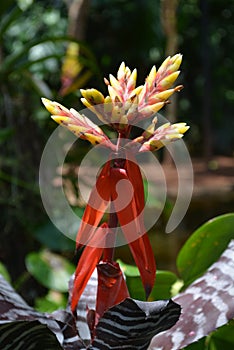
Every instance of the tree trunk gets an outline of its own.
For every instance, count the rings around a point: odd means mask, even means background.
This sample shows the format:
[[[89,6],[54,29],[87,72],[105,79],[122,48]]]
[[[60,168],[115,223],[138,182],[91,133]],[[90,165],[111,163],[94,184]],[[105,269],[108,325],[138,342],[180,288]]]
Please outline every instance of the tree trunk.
[[[209,161],[212,155],[212,143],[211,120],[211,91],[212,87],[211,78],[211,51],[209,37],[209,6],[207,0],[201,0],[200,5],[202,15],[201,20],[201,31],[202,35],[201,39],[202,47],[201,53],[202,55],[201,59],[202,63],[202,70],[204,82],[203,88],[204,94],[203,92],[202,111],[202,128],[203,150],[203,156],[206,162]]]
[[[69,23],[68,28],[68,34],[78,40],[85,40],[86,24],[87,16],[89,11],[90,1],[91,0],[77,0],[69,1],[67,0],[68,12],[68,19]]]
[[[162,25],[166,38],[165,56],[171,56],[177,53],[178,49],[178,43],[177,22],[176,13],[178,4],[178,0],[161,0],[161,17]],[[166,106],[166,118],[172,123],[176,123],[177,103],[177,95],[173,94],[170,98],[171,103]],[[164,163],[170,164],[172,161],[169,152],[166,152],[164,156]]]

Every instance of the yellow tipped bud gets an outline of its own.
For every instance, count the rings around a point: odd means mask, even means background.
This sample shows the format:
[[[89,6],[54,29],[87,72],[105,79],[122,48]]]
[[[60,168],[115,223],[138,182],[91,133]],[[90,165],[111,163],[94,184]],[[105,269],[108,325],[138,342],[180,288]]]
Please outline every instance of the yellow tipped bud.
[[[153,118],[152,122],[148,127],[143,133],[142,135],[145,139],[149,139],[153,134],[155,130],[155,126],[157,122],[157,117],[156,117],[154,118]]]
[[[167,89],[174,83],[180,73],[180,71],[175,71],[177,72],[174,72],[169,75],[162,80],[161,79],[159,86],[160,84],[160,88]]]
[[[80,136],[80,134],[81,134],[87,131],[87,127],[85,126],[76,125],[72,124],[68,124],[67,127],[70,131],[72,131],[75,135]]]
[[[182,60],[182,56],[181,54],[178,54],[174,55],[171,59],[172,63],[169,68],[170,71],[173,72],[177,71],[179,68],[181,64]]]
[[[81,98],[81,102],[88,108],[92,106],[85,98]]]
[[[87,140],[93,145],[95,145],[101,143],[105,141],[105,138],[101,136],[94,135],[89,133],[85,133],[81,136],[80,137]]]
[[[129,78],[131,74],[131,69],[130,71],[129,67],[125,67],[125,77],[129,79]]]
[[[115,89],[110,85],[108,87],[108,91],[112,101],[115,101],[116,100],[116,96],[120,101],[120,98]]]
[[[157,74],[156,67],[157,66],[153,66],[147,78],[146,79],[147,83],[151,86],[152,86],[156,78],[156,72]]]
[[[168,65],[171,58],[171,56],[168,56],[161,65],[158,70],[158,73],[156,74],[160,74],[164,71],[165,71]]]
[[[53,120],[59,124],[68,124],[70,122],[71,118],[63,116],[53,115],[51,117]]]
[[[179,133],[184,134],[190,127],[191,126],[187,126],[186,123],[180,122],[182,123],[177,123],[172,125],[175,127],[177,128],[175,129],[177,129]]]
[[[175,140],[181,139],[183,136],[184,135],[179,133],[175,133],[173,134],[169,134],[165,136],[166,140],[174,141]]]
[[[146,106],[152,111],[155,113],[157,112],[163,107],[165,103],[163,102],[158,102],[158,103],[151,105]]]
[[[109,75],[110,83],[114,88],[118,90],[120,87],[119,81],[111,74]]]
[[[95,89],[91,89],[83,90],[85,89],[80,89],[82,96],[92,105],[100,104],[104,102],[104,98],[103,94],[99,91]]]
[[[148,141],[144,143],[143,144],[140,149],[139,152],[154,151],[156,151],[163,147],[165,144],[165,143],[159,140],[152,140]]]
[[[136,84],[137,75],[137,71],[138,70],[134,69],[129,78],[127,84],[127,88],[130,90],[134,89]]]
[[[41,98],[42,102],[46,108],[50,113],[54,115],[69,116],[70,113],[69,110],[60,104],[54,101],[51,101],[45,98]]]
[[[169,89],[164,91],[154,94],[156,95],[151,96],[153,97],[151,98],[157,98],[157,99],[165,101],[166,100],[173,94],[175,90],[173,89]]]
[[[143,85],[142,85],[140,86],[139,86],[133,90],[129,96],[129,98],[131,98],[135,96],[138,96],[141,92],[143,88]]]
[[[122,62],[118,70],[117,75],[117,79],[120,80],[125,76],[125,64],[126,63]]]

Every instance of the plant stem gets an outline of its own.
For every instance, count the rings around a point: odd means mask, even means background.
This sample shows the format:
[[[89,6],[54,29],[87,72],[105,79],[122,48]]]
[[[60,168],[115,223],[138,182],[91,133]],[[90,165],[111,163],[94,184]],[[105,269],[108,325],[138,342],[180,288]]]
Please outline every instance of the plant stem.
[[[118,218],[116,213],[115,210],[113,202],[111,200],[110,207],[110,211],[108,223],[110,230],[106,238],[106,248],[104,251],[103,260],[106,261],[113,262],[114,258],[115,246],[116,238],[116,234],[118,223]],[[121,142],[122,135],[119,133],[117,142],[116,146],[116,150],[115,154],[118,156],[120,152]],[[114,163],[114,167],[118,167],[117,168],[121,167],[121,160],[117,158],[115,158]]]
[[[106,261],[113,262],[114,258],[115,246],[116,238],[116,234],[118,223],[118,218],[116,212],[114,212],[114,207],[112,203],[111,204],[110,209],[112,210],[111,211],[109,215],[108,225],[110,228],[111,229],[106,238],[106,247],[108,247],[104,250],[103,261]]]

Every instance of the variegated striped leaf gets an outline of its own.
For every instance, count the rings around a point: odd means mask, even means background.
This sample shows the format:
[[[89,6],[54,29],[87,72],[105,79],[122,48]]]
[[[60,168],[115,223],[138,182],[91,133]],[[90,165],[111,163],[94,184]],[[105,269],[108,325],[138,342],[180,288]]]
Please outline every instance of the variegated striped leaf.
[[[44,349],[49,350],[63,350],[56,338],[55,334],[50,331],[46,325],[44,325],[37,321],[30,321],[32,322],[24,321],[18,322],[11,322],[5,323],[0,325],[0,350],[40,350]]]
[[[57,311],[52,314],[43,313],[37,312],[32,308],[26,304],[24,300],[20,297],[5,279],[0,275],[0,327],[12,321],[19,321],[20,323],[23,321],[33,321],[38,320],[41,324],[45,324],[56,336],[59,342],[65,350],[80,349],[85,349],[84,344],[79,337],[77,331],[74,319],[70,313],[65,310],[61,310]],[[38,337],[40,334],[40,327],[39,329]],[[18,341],[23,342],[23,338]]]
[[[174,298],[174,301],[180,304],[182,308],[182,314],[176,325],[162,334],[155,336],[152,341],[149,350],[176,350],[181,349],[190,344],[207,335],[219,327],[225,324],[234,317],[234,239],[229,244],[228,248],[224,251],[219,260],[210,267],[205,274],[189,286],[185,291]]]
[[[97,326],[96,333],[96,337],[94,340],[92,350],[107,350],[111,349],[116,350],[120,349],[133,350],[146,350],[153,336],[173,326],[179,319],[181,309],[179,305],[170,300],[151,302],[143,302],[128,298],[119,304],[114,306],[104,313]]]

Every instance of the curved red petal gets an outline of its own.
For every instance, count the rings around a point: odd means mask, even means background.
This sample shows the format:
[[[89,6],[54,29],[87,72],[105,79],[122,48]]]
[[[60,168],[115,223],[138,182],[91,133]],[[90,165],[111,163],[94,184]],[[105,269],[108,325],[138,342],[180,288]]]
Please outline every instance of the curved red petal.
[[[83,252],[79,261],[75,272],[75,276],[72,294],[71,301],[71,306],[72,312],[75,312],[78,302],[84,290],[86,285],[99,261],[103,252],[103,248],[95,246],[102,242],[103,247],[104,245],[106,236],[109,230],[108,225],[104,223],[104,224],[99,227],[96,231],[94,237],[90,241],[90,246],[86,246]]]
[[[80,246],[87,244],[93,235],[102,218],[109,203],[110,197],[110,179],[109,175],[110,167],[110,162],[108,161],[104,166],[98,177],[96,184],[91,193],[85,210],[82,219],[80,227],[77,234],[76,241],[76,247],[78,250]]]
[[[133,256],[141,275],[141,276],[147,299],[152,289],[155,281],[156,265],[154,255],[151,245],[144,226],[144,194],[143,184],[140,170],[137,164],[128,160],[126,163],[126,170],[124,169],[115,168],[111,169],[110,181],[111,187],[111,199],[114,200],[114,204],[120,225],[131,250]],[[124,203],[120,201],[121,198],[125,198],[125,202],[128,198],[128,204],[124,208]],[[129,182],[131,182],[133,191],[130,190]],[[117,185],[119,182],[118,191],[117,193]],[[135,175],[136,179],[132,179]],[[125,182],[120,181],[125,179]]]
[[[129,243],[129,246],[137,266],[139,270],[146,295],[146,298],[148,298],[151,292],[154,285],[156,272],[156,264],[154,254],[147,234],[146,233],[133,242]]]

